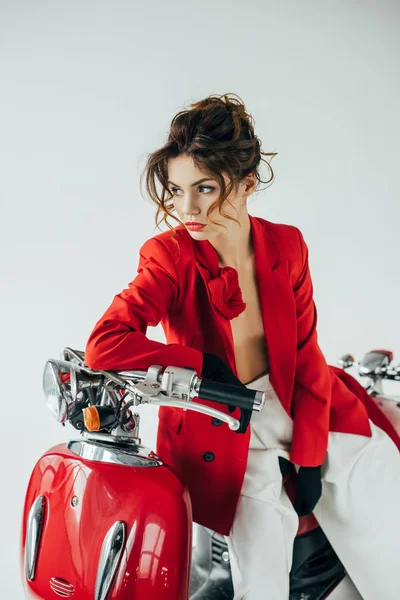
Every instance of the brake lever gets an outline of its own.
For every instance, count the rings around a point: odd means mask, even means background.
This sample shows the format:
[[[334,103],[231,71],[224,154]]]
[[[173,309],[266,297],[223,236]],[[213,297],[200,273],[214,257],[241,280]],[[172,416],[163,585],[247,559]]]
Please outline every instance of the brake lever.
[[[164,395],[152,396],[149,403],[162,406],[163,405],[171,407],[183,408],[185,410],[192,410],[218,419],[228,424],[229,428],[234,431],[238,430],[240,426],[240,421],[229,415],[216,409],[192,401],[184,400],[179,400],[173,397],[169,397]]]

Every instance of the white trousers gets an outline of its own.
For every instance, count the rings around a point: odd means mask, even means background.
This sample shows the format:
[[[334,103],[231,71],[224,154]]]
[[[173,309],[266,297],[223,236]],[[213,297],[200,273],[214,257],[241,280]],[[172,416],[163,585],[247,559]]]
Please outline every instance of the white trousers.
[[[371,422],[372,437],[334,432],[329,433],[327,454],[322,470],[322,495],[313,512],[321,527],[364,600],[400,600],[400,454],[395,444],[385,432]],[[293,544],[298,528],[298,517],[282,483],[278,456],[289,457],[292,434],[292,421],[284,410],[271,385],[268,372],[246,386],[268,392],[263,410],[252,414],[250,444],[248,462],[233,524],[229,536],[225,536],[230,554],[235,600],[289,600],[289,574],[292,563]]]

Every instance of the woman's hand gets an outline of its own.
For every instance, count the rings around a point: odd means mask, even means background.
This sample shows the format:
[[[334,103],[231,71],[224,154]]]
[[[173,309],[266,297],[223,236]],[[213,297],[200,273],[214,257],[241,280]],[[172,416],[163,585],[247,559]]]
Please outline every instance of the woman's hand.
[[[241,387],[246,387],[234,374],[230,368],[219,356],[208,353],[203,353],[203,362],[201,376],[208,379]],[[236,433],[245,433],[249,425],[252,413],[252,410],[244,409],[240,408],[241,415],[240,420],[240,426]],[[227,405],[229,412],[232,413],[236,407],[231,405]]]
[[[321,473],[321,466],[311,467],[307,467],[301,466],[297,474],[296,489],[296,493],[294,505],[295,510],[299,516],[304,516],[309,514],[312,512],[320,498],[322,492]]]

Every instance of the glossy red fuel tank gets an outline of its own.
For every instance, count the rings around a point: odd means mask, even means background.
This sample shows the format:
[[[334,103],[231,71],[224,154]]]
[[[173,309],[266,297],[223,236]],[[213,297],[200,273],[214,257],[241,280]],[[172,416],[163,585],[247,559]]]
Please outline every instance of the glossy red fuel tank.
[[[157,466],[129,466],[125,464],[111,464],[83,458],[70,451],[65,443],[52,448],[39,459],[32,473],[28,486],[23,514],[21,556],[24,587],[27,598],[48,600],[68,597],[93,600],[99,563],[104,539],[112,526],[119,520],[126,524],[125,542],[109,593],[104,597],[108,600],[130,600],[134,598],[150,600],[187,600],[188,596],[192,540],[192,513],[189,493],[170,467],[164,464]],[[38,496],[44,496],[45,509],[35,575],[32,581],[27,580],[24,564],[28,514]],[[151,452],[149,458],[159,458]]]

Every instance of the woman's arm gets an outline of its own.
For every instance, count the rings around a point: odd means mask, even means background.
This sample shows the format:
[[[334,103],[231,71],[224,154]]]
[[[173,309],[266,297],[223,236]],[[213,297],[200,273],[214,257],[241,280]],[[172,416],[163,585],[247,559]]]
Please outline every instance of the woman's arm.
[[[148,339],[146,333],[148,325],[156,326],[164,315],[177,304],[179,292],[179,281],[176,266],[170,254],[162,242],[155,238],[151,238],[144,243],[139,252],[140,256],[136,277],[123,291],[115,296],[110,306],[96,324],[87,342],[85,352],[85,362],[90,368],[105,370],[145,370],[154,363],[165,367],[172,365],[179,367],[191,366],[197,373],[201,374],[203,357],[202,352],[179,344],[167,344]]]
[[[302,269],[293,288],[296,304],[297,326],[297,351],[294,390],[292,401],[293,434],[291,454],[292,463],[302,466],[318,466],[324,462],[328,441],[331,394],[331,382],[330,371],[323,354],[318,344],[316,327],[317,323],[317,312],[313,297],[313,289],[308,260],[308,248],[300,231],[296,227],[299,237],[302,260]]]

